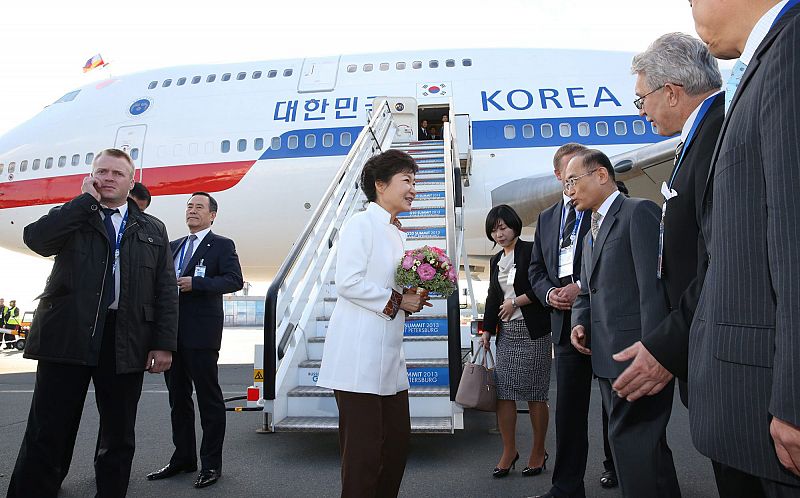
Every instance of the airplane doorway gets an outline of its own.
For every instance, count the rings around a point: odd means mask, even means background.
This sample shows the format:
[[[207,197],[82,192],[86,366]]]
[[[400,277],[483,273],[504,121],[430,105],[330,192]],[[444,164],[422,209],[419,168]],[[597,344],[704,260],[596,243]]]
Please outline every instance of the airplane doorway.
[[[433,106],[420,106],[418,109],[418,140],[442,140],[442,128],[444,119],[448,119],[450,109],[448,105],[437,105]],[[422,125],[425,121],[427,125],[427,137],[423,134]]]
[[[115,148],[125,151],[130,155],[137,170],[135,177],[137,181],[142,181],[142,163],[143,147],[146,134],[147,125],[142,124],[140,125],[124,126],[119,128],[115,142]]]

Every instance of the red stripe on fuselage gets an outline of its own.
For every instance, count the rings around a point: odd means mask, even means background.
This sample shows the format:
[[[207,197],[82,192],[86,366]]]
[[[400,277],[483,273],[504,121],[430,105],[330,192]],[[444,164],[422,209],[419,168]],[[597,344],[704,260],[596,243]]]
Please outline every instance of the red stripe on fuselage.
[[[160,195],[189,194],[196,191],[219,192],[235,186],[251,168],[255,161],[235,161],[237,162],[212,163],[144,168],[144,182],[153,196]],[[39,205],[65,203],[80,194],[82,182],[86,175],[82,174],[5,182],[0,185],[0,209]]]

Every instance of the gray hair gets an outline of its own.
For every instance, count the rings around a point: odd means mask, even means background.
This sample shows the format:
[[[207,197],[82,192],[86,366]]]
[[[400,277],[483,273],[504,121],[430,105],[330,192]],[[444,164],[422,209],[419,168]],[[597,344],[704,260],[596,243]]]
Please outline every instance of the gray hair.
[[[635,56],[632,61],[631,70],[632,74],[641,74],[652,91],[668,83],[681,84],[688,95],[699,95],[721,88],[722,80],[717,61],[709,52],[705,44],[698,39],[684,33],[669,33],[658,38],[643,52]]]

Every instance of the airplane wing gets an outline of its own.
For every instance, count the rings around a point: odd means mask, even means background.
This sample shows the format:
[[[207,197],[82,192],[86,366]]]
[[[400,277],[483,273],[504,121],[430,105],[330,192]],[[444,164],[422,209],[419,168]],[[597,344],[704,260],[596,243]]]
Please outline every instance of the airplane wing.
[[[671,139],[663,141],[610,157],[611,161],[615,168],[617,180],[623,181],[628,188],[631,196],[647,198],[659,204],[664,201],[660,191],[662,182],[667,181],[672,170],[675,151],[680,139],[676,137]]]

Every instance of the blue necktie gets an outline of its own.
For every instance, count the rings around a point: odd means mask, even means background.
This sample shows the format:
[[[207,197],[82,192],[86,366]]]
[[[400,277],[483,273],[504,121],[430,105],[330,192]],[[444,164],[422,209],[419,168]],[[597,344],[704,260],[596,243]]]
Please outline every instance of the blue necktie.
[[[725,107],[726,115],[729,110],[734,96],[739,84],[746,69],[747,65],[740,60],[738,60],[733,69],[731,75],[726,84]]]
[[[103,221],[109,240],[109,246],[108,263],[106,267],[106,271],[103,298],[103,303],[106,308],[114,302],[116,292],[113,272],[114,248],[116,244],[116,230],[113,224],[111,217],[114,213],[119,213],[119,209],[101,208],[104,214]]]

